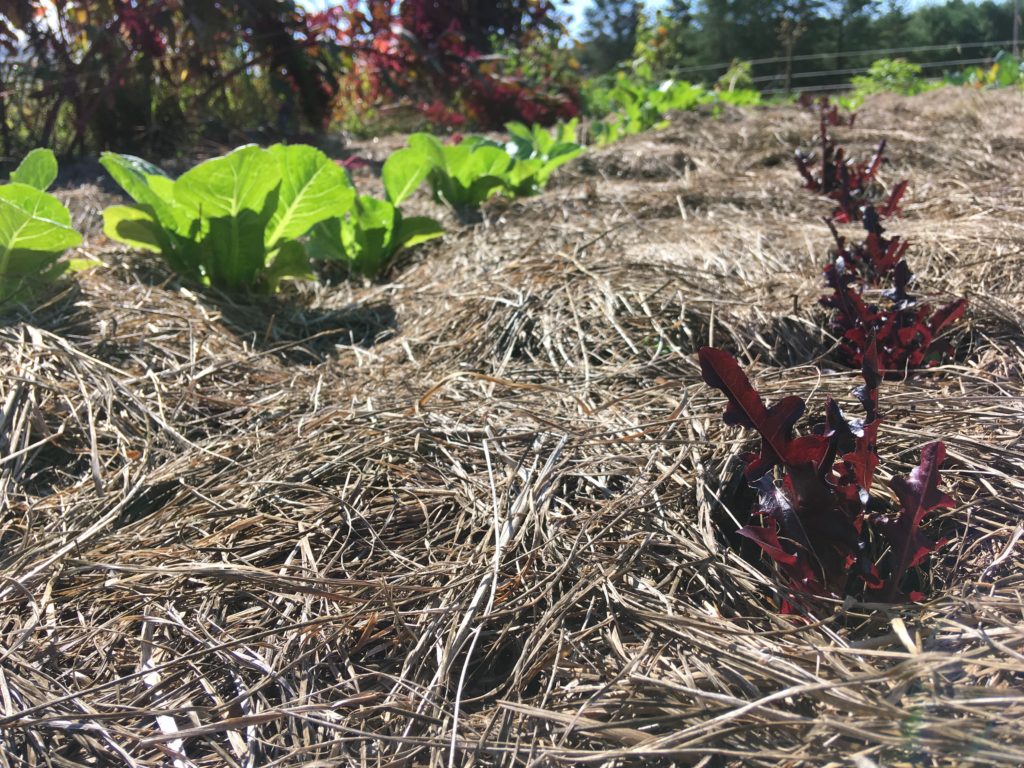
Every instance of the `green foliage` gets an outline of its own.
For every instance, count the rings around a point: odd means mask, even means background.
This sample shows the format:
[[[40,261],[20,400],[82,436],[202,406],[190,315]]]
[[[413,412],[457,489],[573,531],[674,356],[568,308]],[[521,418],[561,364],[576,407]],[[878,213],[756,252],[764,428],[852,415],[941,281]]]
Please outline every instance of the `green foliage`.
[[[584,148],[575,141],[578,130],[578,118],[565,123],[559,123],[550,132],[536,124],[530,127],[518,122],[507,123],[506,128],[510,135],[510,140],[505,148],[514,161],[508,172],[505,182],[506,191],[510,196],[519,197],[537,194],[545,188],[553,171],[581,154]]]
[[[131,156],[104,152],[100,161],[136,204],[110,207],[103,212],[105,233],[113,239],[141,249],[159,253],[176,272],[190,281],[228,291],[276,290],[281,279],[311,277],[304,249],[298,239],[320,222],[344,215],[353,204],[355,193],[345,172],[317,149],[304,145],[276,145],[268,149],[247,145],[197,165],[174,181],[157,167]]]
[[[921,77],[921,66],[902,58],[892,59],[885,58],[874,61],[865,75],[856,76],[851,79],[855,94],[862,97],[881,92],[893,92],[905,95],[914,95],[926,89],[926,83]]]
[[[487,199],[505,187],[505,180],[513,162],[512,157],[501,148],[488,143],[472,139],[453,145],[444,145],[434,136],[424,133],[416,133],[409,137],[409,147],[419,153],[422,162],[430,166],[427,178],[436,200],[449,205],[457,214],[464,215],[477,211]]]
[[[754,85],[751,62],[738,59],[733,59],[728,69],[715,83],[716,90],[730,93],[740,90],[754,90]]]
[[[1008,87],[1024,83],[1024,64],[1011,54],[1005,51],[1000,51],[996,56],[993,64],[987,68],[979,67],[972,67],[961,72],[946,75],[943,81],[947,84],[993,88]]]
[[[407,147],[390,154],[382,167],[382,179],[388,199],[394,205],[399,205],[405,200],[418,188],[431,172],[433,165],[419,150],[411,147]]]
[[[428,217],[404,217],[398,206],[412,194],[428,176],[433,166],[418,149],[404,148],[391,154],[385,162],[381,174],[388,199],[384,200],[361,194],[351,209],[343,216],[335,217],[320,223],[314,228],[310,241],[310,254],[316,260],[345,262],[351,272],[373,278],[382,271],[399,251],[441,236],[445,232],[439,223]]]
[[[626,136],[650,129],[663,127],[667,124],[663,117],[670,111],[686,111],[701,103],[714,100],[714,95],[707,92],[702,86],[683,81],[666,80],[655,88],[620,76],[615,87],[609,91],[609,97],[618,107],[618,111],[607,120],[593,123],[592,129],[595,142],[599,145],[606,145]]]
[[[360,194],[354,206],[344,217],[334,218],[320,224],[314,229],[310,242],[310,254],[316,260],[345,262],[352,273],[370,277],[378,275],[401,249],[411,247],[443,235],[444,231],[439,223],[428,217],[404,217],[399,208],[391,202]]]
[[[713,91],[713,97],[715,102],[727,104],[734,106],[756,106],[762,104],[762,97],[760,92],[754,89],[738,89],[734,90],[729,90]]]
[[[0,301],[17,300],[31,297],[39,286],[47,284],[66,270],[68,264],[57,261],[65,251],[81,242],[81,235],[72,227],[70,213],[62,203],[45,191],[56,178],[57,162],[49,149],[36,149],[29,153],[11,176],[10,183],[0,186]]]

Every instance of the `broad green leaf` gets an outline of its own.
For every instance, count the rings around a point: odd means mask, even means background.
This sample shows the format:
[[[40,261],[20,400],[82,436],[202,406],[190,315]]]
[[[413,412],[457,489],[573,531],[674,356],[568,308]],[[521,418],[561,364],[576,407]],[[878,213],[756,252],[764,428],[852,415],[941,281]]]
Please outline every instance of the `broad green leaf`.
[[[516,121],[512,121],[505,124],[505,129],[510,135],[521,139],[532,144],[534,141],[534,135],[530,128],[521,122]]]
[[[395,217],[396,207],[387,200],[383,200],[366,195],[359,196],[357,207],[350,219],[358,224],[359,228],[366,230],[379,230],[387,233],[388,240],[390,238],[390,234],[395,225]]]
[[[353,271],[368,276],[373,276],[380,272],[395,251],[397,245],[394,241],[395,228],[398,216],[397,209],[387,201],[364,195],[360,197],[355,213],[343,221],[341,230],[343,246]]]
[[[444,171],[451,177],[460,181],[466,186],[472,181],[473,173],[471,166],[471,157],[474,153],[475,149],[460,143],[461,144],[443,147],[443,164],[439,169]],[[464,179],[468,176],[468,180]]]
[[[62,239],[74,239],[74,242],[62,244],[55,242],[55,247],[62,248],[72,247],[81,241],[80,235],[71,228],[70,212],[61,202],[51,195],[28,185],[17,183],[0,185],[0,199],[12,208],[16,208],[30,217],[48,223],[55,223],[70,231],[71,235],[62,235]],[[11,210],[11,216],[16,214]]]
[[[571,119],[565,123],[559,122],[556,127],[557,143],[578,143],[578,131],[580,121],[578,117]]]
[[[429,175],[434,165],[421,149],[407,147],[392,153],[385,162],[382,169],[382,179],[388,198],[393,205],[399,205],[409,197]]]
[[[321,261],[339,261],[347,259],[345,253],[342,242],[341,231],[342,221],[340,217],[327,220],[316,225],[310,233],[308,245],[308,254],[311,259]]]
[[[409,147],[416,149],[424,153],[428,161],[432,166],[439,167],[445,167],[446,163],[444,152],[444,146],[437,138],[430,134],[424,133],[414,133],[407,139]]]
[[[276,144],[267,151],[277,162],[281,177],[281,184],[276,208],[268,226],[265,241],[267,248],[272,250],[283,242],[303,236],[318,222],[345,214],[354,202],[355,193],[344,169],[337,165],[318,149],[307,145],[288,145]]]
[[[284,243],[276,252],[270,265],[265,272],[265,277],[269,288],[272,292],[277,290],[281,281],[287,279],[299,279],[314,280],[316,276],[310,266],[305,247],[299,241],[291,240]]]
[[[539,191],[539,184],[538,177],[545,165],[544,161],[538,158],[526,160],[518,160],[514,163],[507,176],[506,185],[513,195],[519,197],[532,195]]]
[[[185,235],[193,228],[196,217],[190,215],[176,203],[174,195],[174,182],[162,169],[135,156],[104,152],[101,156],[100,162],[112,177],[136,203],[153,211],[155,217],[165,229]]]
[[[506,152],[494,147],[480,147],[472,152],[468,162],[465,167],[466,177],[459,176],[464,183],[470,183],[476,178],[484,176],[501,176],[506,173],[513,161]]]
[[[498,176],[481,176],[474,181],[470,186],[468,192],[468,197],[471,208],[477,208],[490,197],[501,189],[505,183],[503,178]]]
[[[503,145],[493,140],[477,135],[470,135],[465,137],[461,140],[460,145],[473,149],[482,146],[492,146],[502,148],[504,148]]]
[[[444,230],[440,223],[429,217],[418,216],[401,219],[394,237],[396,248],[409,248],[444,235]]]
[[[204,161],[186,172],[174,182],[173,188],[176,201],[208,218],[223,216],[238,216],[243,210],[262,212],[269,194],[278,187],[281,181],[281,172],[277,161],[270,152],[255,145],[244,145],[223,156]]]
[[[205,276],[213,284],[233,291],[253,286],[265,263],[264,231],[277,205],[277,196],[281,178],[278,162],[268,151],[253,145],[237,148],[225,156],[205,161],[186,172],[174,182],[175,199],[195,216],[202,217],[204,224],[199,250]]]
[[[70,225],[70,213],[59,201],[42,191],[23,183],[12,183],[0,187],[0,298],[12,298],[36,282],[45,282],[53,278],[61,268],[55,262],[66,249],[78,245],[82,238]]]
[[[535,153],[540,156],[546,156],[557,141],[555,136],[547,131],[542,126],[535,124],[532,129]]]
[[[139,249],[158,253],[162,253],[170,249],[170,244],[163,229],[150,212],[137,206],[116,205],[107,207],[103,212],[104,232],[109,238]]]
[[[564,157],[563,163],[578,156],[582,153],[583,149],[580,145],[573,143],[558,143],[552,147],[550,151],[546,154],[549,161]]]
[[[505,125],[506,130],[510,135],[510,141],[506,144],[505,149],[508,154],[517,159],[528,159],[536,153],[536,148],[533,133],[528,127],[519,122],[510,122]]]
[[[58,171],[58,167],[56,159],[52,151],[45,148],[37,148],[28,153],[10,177],[11,183],[22,183],[44,192],[55,181]]]

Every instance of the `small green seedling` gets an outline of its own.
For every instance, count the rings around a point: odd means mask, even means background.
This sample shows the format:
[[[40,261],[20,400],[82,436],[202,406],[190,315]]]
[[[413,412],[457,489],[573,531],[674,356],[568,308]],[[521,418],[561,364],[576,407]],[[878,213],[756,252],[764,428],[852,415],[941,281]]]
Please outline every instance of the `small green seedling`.
[[[109,237],[132,246],[160,254],[177,273],[194,282],[232,292],[275,290],[284,278],[313,278],[302,237],[321,222],[343,216],[355,203],[355,191],[345,171],[312,146],[277,144],[266,150],[254,145],[241,146],[224,156],[201,162],[174,181],[159,168],[132,156],[104,153],[100,161],[136,204],[108,207],[104,212],[104,231]]]
[[[9,183],[0,186],[0,302],[27,298],[32,295],[37,287],[48,284],[69,268],[69,263],[58,261],[65,251],[81,243],[81,235],[72,227],[70,213],[62,203],[45,191],[56,180],[57,163],[51,149],[35,149],[27,155],[11,175]]]
[[[422,162],[430,168],[427,178],[436,200],[448,205],[461,217],[476,212],[485,201],[505,187],[505,180],[513,161],[511,156],[502,148],[473,140],[463,141],[456,145],[444,145],[434,136],[424,133],[417,133],[409,137],[409,148],[419,153]]]
[[[536,124],[530,127],[518,122],[511,122],[505,125],[511,139],[504,148],[513,157],[514,161],[506,176],[505,185],[507,193],[515,197],[527,196],[539,193],[546,187],[552,173],[558,168],[581,154],[584,148],[575,142],[578,125],[578,119],[558,125],[550,132]]]
[[[314,259],[326,261],[340,261],[346,263],[351,272],[372,278],[382,272],[399,251],[441,236],[445,233],[439,222],[427,217],[404,217],[398,206],[408,198],[428,176],[432,167],[418,150],[408,148],[392,153],[384,165],[381,173],[388,199],[381,199],[361,194],[351,210],[345,215],[320,223],[314,228],[310,242],[310,254]]]

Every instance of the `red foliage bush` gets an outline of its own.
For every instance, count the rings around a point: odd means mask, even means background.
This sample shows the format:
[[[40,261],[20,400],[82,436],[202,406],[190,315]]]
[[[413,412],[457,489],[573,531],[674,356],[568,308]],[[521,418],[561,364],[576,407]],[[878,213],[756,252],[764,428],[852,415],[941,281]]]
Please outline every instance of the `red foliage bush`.
[[[349,73],[339,109],[347,113],[369,110],[386,99],[398,99],[411,95],[422,115],[437,125],[456,126],[467,120],[485,128],[496,128],[511,120],[550,123],[577,115],[579,100],[567,55],[551,42],[563,31],[554,16],[554,4],[532,0],[509,0],[493,3],[466,3],[461,0],[372,0],[364,11],[361,6],[336,7],[314,17],[314,23],[330,27],[335,40],[347,52]]]

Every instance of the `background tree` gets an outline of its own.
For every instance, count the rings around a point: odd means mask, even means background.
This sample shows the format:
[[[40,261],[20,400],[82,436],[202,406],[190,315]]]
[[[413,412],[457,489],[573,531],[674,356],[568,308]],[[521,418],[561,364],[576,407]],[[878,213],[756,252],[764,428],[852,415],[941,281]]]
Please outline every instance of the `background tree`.
[[[587,71],[596,74],[607,72],[632,56],[636,44],[637,28],[641,18],[642,3],[635,0],[593,0],[584,11],[582,38],[583,46],[579,58]]]
[[[818,18],[818,13],[824,4],[820,0],[790,0],[777,2],[774,9],[776,34],[783,47],[783,54],[785,58],[785,89],[788,94],[792,88],[793,58],[797,42],[807,33],[811,26]]]

